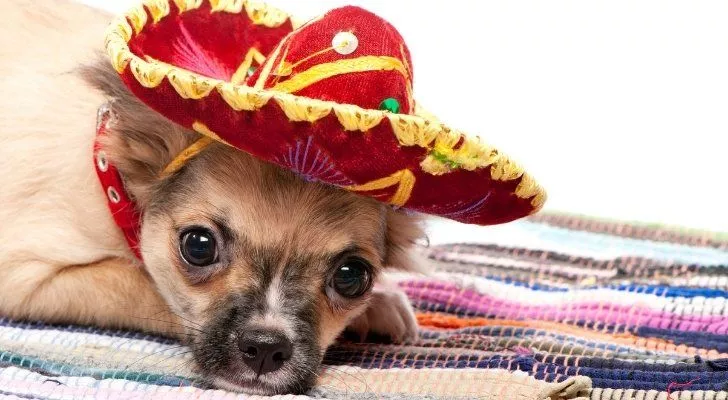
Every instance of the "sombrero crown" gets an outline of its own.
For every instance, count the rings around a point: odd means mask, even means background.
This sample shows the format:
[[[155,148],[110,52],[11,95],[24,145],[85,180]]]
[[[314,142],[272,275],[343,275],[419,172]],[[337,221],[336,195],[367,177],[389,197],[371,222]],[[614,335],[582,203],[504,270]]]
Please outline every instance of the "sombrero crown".
[[[408,49],[397,30],[381,18],[356,6],[336,9],[295,29],[292,21],[284,12],[247,0],[149,0],[115,21],[108,31],[106,45],[113,64],[131,91],[149,106],[175,122],[205,136],[168,167],[167,173],[173,173],[184,161],[214,139],[296,172],[307,180],[326,182],[396,206],[470,223],[485,225],[511,221],[539,211],[546,199],[543,189],[513,161],[479,139],[449,128],[419,108],[412,96],[412,65]]]

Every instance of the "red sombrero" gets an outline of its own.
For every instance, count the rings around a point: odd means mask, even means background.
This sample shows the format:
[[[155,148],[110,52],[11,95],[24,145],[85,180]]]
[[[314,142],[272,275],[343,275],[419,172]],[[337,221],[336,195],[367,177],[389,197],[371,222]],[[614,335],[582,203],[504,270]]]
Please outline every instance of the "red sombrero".
[[[204,136],[170,164],[164,173],[170,174],[213,141],[222,142],[294,171],[306,179],[325,182],[396,206],[470,223],[485,225],[509,222],[540,210],[547,196],[541,187],[512,160],[481,140],[448,127],[418,108],[412,96],[412,68],[409,52],[396,28],[365,9],[350,6],[336,9],[295,29],[289,15],[263,4],[244,0],[148,0],[114,21],[106,36],[106,48],[113,64],[130,90],[150,107],[180,125],[194,130]]]

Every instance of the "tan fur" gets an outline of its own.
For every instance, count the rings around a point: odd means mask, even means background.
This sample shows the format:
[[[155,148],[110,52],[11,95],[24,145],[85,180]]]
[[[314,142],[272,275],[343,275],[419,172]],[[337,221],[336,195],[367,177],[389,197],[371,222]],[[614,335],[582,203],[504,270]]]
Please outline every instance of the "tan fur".
[[[296,257],[306,257],[305,289],[316,294],[320,349],[326,349],[346,325],[354,321],[357,330],[375,329],[402,338],[413,336],[414,318],[405,297],[376,294],[338,304],[319,291],[330,266],[326,258],[351,246],[380,272],[387,266],[415,269],[408,249],[423,235],[417,218],[394,210],[374,201],[329,186],[304,182],[292,174],[220,144],[212,145],[171,178],[163,180],[157,177],[167,163],[199,135],[168,122],[130,96],[108,64],[96,62],[109,16],[72,2],[57,0],[0,2],[4,23],[0,29],[0,179],[0,316],[146,330],[179,337],[195,336],[195,330],[225,306],[226,299],[255,285],[260,279],[253,268],[259,249],[278,249],[282,265]],[[92,155],[97,108],[111,97],[119,120],[103,146],[127,181],[128,190],[143,210],[142,243],[145,268],[136,263],[108,210],[105,197],[93,170]],[[200,282],[191,278],[179,260],[179,229],[192,225],[211,226],[214,217],[223,217],[231,230],[242,237],[229,250],[227,267]],[[378,311],[364,313],[369,301],[374,301]]]
[[[74,72],[79,63],[92,59],[93,51],[99,47],[108,16],[84,6],[54,0],[41,2],[1,2],[0,11],[6,18],[0,36],[0,85],[5,93],[0,98],[0,206],[0,286],[0,314],[67,322],[77,322],[163,331],[170,328],[153,320],[171,318],[160,314],[161,298],[157,295],[143,270],[131,267],[124,242],[111,217],[90,163],[97,106],[104,101],[102,96],[89,88]],[[131,312],[126,308],[129,304],[141,304]],[[112,294],[111,287],[119,290]]]

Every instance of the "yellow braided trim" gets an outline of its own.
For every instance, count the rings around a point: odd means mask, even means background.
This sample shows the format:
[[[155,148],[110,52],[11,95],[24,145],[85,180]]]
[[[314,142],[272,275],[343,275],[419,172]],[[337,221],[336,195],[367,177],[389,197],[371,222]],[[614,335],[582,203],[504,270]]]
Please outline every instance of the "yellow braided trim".
[[[365,132],[379,125],[386,116],[399,143],[404,146],[417,146],[428,149],[430,153],[420,164],[425,172],[438,175],[460,168],[470,170],[491,166],[491,175],[493,179],[505,181],[521,178],[515,194],[522,198],[530,198],[536,211],[541,208],[546,198],[545,192],[520,166],[476,137],[466,136],[457,150],[453,148],[460,140],[462,133],[449,129],[416,104],[415,115],[394,114],[377,110],[363,109],[354,105],[341,104],[279,93],[274,91],[237,85],[204,76],[154,60],[144,60],[131,53],[127,44],[133,32],[142,30],[146,17],[139,17],[139,8],[134,8],[123,17],[118,18],[107,28],[106,41],[106,50],[115,69],[121,74],[129,65],[133,75],[142,86],[152,88],[158,86],[166,77],[181,97],[187,99],[200,99],[206,97],[215,88],[229,106],[235,110],[255,111],[264,106],[273,98],[290,120],[314,122],[333,111],[344,130]],[[241,5],[240,12],[249,2],[239,0],[202,0],[210,2],[216,11],[235,12],[237,5]],[[153,19],[160,19],[165,13],[160,1],[148,1],[144,3],[149,9]],[[275,57],[268,59],[271,69]],[[151,12],[150,3],[156,11]]]
[[[122,73],[132,58],[133,56],[128,47],[127,43],[131,38],[133,30],[132,26],[128,23],[126,17],[117,17],[107,28],[105,34],[105,48],[113,67],[118,73]]]
[[[143,5],[139,4],[130,9],[126,14],[128,20],[136,33],[140,33],[147,22],[147,14]]]
[[[134,57],[130,61],[130,67],[131,71],[139,83],[144,87],[151,88],[158,86],[171,70],[171,66],[165,63],[160,62],[156,60],[145,62],[139,58]]]
[[[528,174],[523,174],[520,182],[516,188],[515,193],[519,198],[531,198],[531,204],[534,208],[534,212],[541,209],[545,203],[546,199],[546,194],[540,187],[536,181]]]
[[[202,0],[173,0],[175,5],[176,4],[180,14],[187,11],[198,9],[202,4]]]
[[[416,146],[428,148],[433,140],[439,135],[443,128],[439,123],[433,123],[420,117],[416,116],[401,114],[387,114],[391,126],[400,144],[404,146]]]
[[[244,7],[250,19],[257,25],[262,25],[273,28],[282,25],[285,21],[289,19],[288,15],[279,9],[271,7],[260,1],[254,1],[250,0],[248,1],[244,1]]]
[[[297,74],[291,78],[278,84],[273,86],[272,90],[288,93],[294,93],[303,89],[315,83],[338,75],[350,73],[372,71],[393,70],[399,72],[408,80],[409,75],[402,61],[394,57],[380,56],[365,56],[357,58],[341,60],[329,63],[319,64]]]
[[[254,111],[259,109],[266,105],[270,99],[274,96],[274,93],[269,91],[252,90],[245,86],[236,85],[224,82],[218,85],[217,90],[221,96],[230,107],[237,111]]]
[[[149,11],[155,24],[158,23],[161,19],[169,14],[170,10],[169,2],[166,0],[144,0],[143,4]]]
[[[203,136],[180,153],[167,165],[160,175],[162,179],[166,178],[173,174],[183,167],[190,159],[194,157],[215,141],[207,136]]]
[[[330,114],[333,107],[330,102],[320,101],[312,99],[306,99],[290,95],[275,98],[276,101],[283,110],[290,121],[298,122],[303,121],[310,122],[314,122]]]
[[[367,110],[355,105],[348,105],[340,104],[334,111],[340,123],[346,131],[360,131],[365,132],[377,126],[381,122],[385,115],[385,112],[376,112],[373,110]]]
[[[218,12],[239,13],[242,11],[244,4],[245,0],[209,0],[211,7],[212,12]]]
[[[262,2],[253,0],[207,0],[210,4],[213,12],[218,12],[239,13],[244,10],[252,22],[257,25],[261,25],[273,28],[280,26],[288,20],[289,16],[285,13],[277,8],[271,7]],[[143,4],[146,6],[152,16],[153,21],[156,23],[169,14],[170,8],[168,0],[144,0]],[[173,0],[181,13],[194,9],[199,8],[204,0]]]
[[[249,0],[208,0],[211,6],[212,12],[240,13],[244,10],[253,23],[273,28],[278,27],[290,19],[289,15],[279,9],[267,5],[261,1]]]
[[[180,14],[190,10],[199,8],[202,4],[202,0],[173,0],[176,5],[178,9]]]
[[[122,40],[110,40],[106,46],[106,51],[113,67],[119,74],[123,73],[132,58],[138,58],[128,51],[124,51],[123,47],[126,47]],[[114,32],[113,36],[106,38],[117,39],[115,38],[121,39],[120,35]]]
[[[210,4],[212,12],[224,12],[238,14],[245,11],[252,22],[257,25],[261,25],[272,28],[279,27],[291,18],[288,14],[277,8],[267,5],[261,1],[253,0],[172,0],[180,14],[191,10],[198,9],[206,1]],[[125,15],[131,23],[135,32],[139,33],[147,23],[147,14],[144,8],[148,9],[154,23],[158,22],[170,13],[170,0],[143,0],[141,4],[133,6]]]
[[[201,99],[209,95],[209,93],[222,81],[214,79],[207,78],[185,70],[174,68],[167,73],[167,79],[178,93],[184,99]]]
[[[405,169],[397,172],[387,177],[378,179],[361,185],[346,186],[345,189],[360,192],[364,192],[385,189],[396,185],[398,186],[396,192],[390,200],[389,203],[396,206],[404,206],[411,196],[411,194],[415,184],[415,175],[409,170]]]

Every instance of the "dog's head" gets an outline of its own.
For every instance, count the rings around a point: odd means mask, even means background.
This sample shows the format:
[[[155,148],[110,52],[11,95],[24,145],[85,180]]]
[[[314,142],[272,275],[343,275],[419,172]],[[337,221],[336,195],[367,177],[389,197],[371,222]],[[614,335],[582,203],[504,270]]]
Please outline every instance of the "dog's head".
[[[313,383],[323,353],[351,320],[365,310],[373,284],[384,268],[413,268],[407,249],[423,235],[418,218],[372,200],[323,184],[307,182],[287,171],[219,143],[209,147],[168,179],[158,178],[167,163],[197,138],[196,134],[172,124],[131,96],[112,69],[101,63],[83,70],[89,82],[116,100],[113,107],[118,119],[105,143],[106,152],[125,178],[129,191],[143,211],[141,246],[148,273],[173,312],[182,320],[199,367],[220,384],[264,394],[301,391]]]

